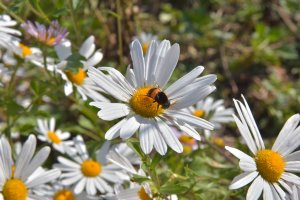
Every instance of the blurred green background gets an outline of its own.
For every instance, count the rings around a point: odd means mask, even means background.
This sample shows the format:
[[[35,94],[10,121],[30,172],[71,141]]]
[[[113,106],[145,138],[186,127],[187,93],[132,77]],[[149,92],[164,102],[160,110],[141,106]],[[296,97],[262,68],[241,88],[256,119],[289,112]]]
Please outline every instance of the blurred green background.
[[[175,79],[198,65],[206,66],[206,73],[216,73],[218,76],[216,96],[223,98],[227,101],[228,105],[232,105],[232,98],[239,98],[243,93],[247,98],[264,136],[274,136],[280,129],[285,120],[293,114],[299,112],[300,106],[300,5],[298,0],[273,0],[269,1],[257,0],[231,0],[227,1],[219,0],[191,0],[183,1],[179,0],[169,1],[153,0],[149,1],[123,0],[98,1],[92,0],[41,1],[37,0],[18,0],[16,1],[2,1],[2,4],[22,18],[47,23],[54,19],[58,19],[63,26],[67,27],[70,33],[69,37],[75,46],[79,46],[83,40],[92,34],[96,37],[96,43],[102,50],[104,54],[104,60],[101,64],[118,68],[124,71],[126,66],[130,64],[129,45],[133,37],[143,32],[155,34],[159,39],[167,39],[180,44],[181,50],[180,60],[175,75],[171,78]]]
[[[213,95],[217,98],[224,98],[227,105],[233,107],[232,97],[240,99],[242,93],[247,99],[264,138],[275,138],[286,120],[292,115],[300,112],[300,5],[299,0],[231,0],[227,1],[219,0],[176,0],[172,1],[152,0],[145,1],[129,0],[110,0],[106,1],[86,0],[54,0],[50,1],[40,0],[24,0],[6,1],[0,0],[1,13],[9,14],[21,23],[27,20],[36,21],[47,24],[56,19],[69,30],[69,38],[72,42],[73,47],[78,48],[89,35],[95,35],[97,47],[102,49],[105,58],[99,65],[114,67],[124,72],[131,61],[129,51],[129,45],[133,38],[143,32],[155,34],[159,40],[167,39],[174,43],[179,43],[181,50],[180,59],[172,79],[174,81],[198,65],[206,66],[205,74],[213,73],[219,75],[216,83],[217,89]],[[6,106],[0,107],[0,122],[7,121],[6,131],[12,129],[25,135],[32,132],[37,117],[49,117],[54,115],[57,119],[60,126],[69,131],[86,135],[94,139],[89,142],[89,148],[94,149],[99,145],[99,141],[103,142],[103,135],[113,123],[109,124],[99,120],[96,116],[96,111],[78,98],[66,98],[63,91],[63,81],[53,82],[43,78],[38,80],[35,66],[31,66],[27,71],[26,76],[13,82],[12,88],[26,82],[28,88],[21,94],[17,91],[11,91],[0,97],[0,103]],[[232,178],[239,173],[237,166],[224,162],[224,158],[209,147],[193,152],[188,158],[171,152],[165,160],[169,168],[161,167],[157,170],[165,182],[172,176],[175,182],[186,188],[183,199],[244,199],[247,188],[235,191],[229,191],[228,186]],[[26,110],[15,102],[18,95],[30,98],[33,106]],[[239,136],[236,126],[232,124],[222,135]],[[24,35],[22,42],[31,46],[37,43]],[[177,189],[174,185],[165,188]]]

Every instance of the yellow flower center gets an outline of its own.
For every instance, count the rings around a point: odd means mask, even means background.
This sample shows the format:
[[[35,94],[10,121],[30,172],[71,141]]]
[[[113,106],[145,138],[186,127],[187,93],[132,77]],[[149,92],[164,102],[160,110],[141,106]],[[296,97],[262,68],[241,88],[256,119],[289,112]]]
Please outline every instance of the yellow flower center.
[[[145,55],[148,49],[149,45],[150,44],[146,42],[142,44],[143,55],[144,54]]]
[[[91,160],[85,160],[81,165],[81,170],[84,175],[88,177],[95,177],[99,175],[101,173],[102,169],[102,168],[101,164],[95,161]]]
[[[145,87],[137,89],[130,100],[130,105],[133,111],[143,117],[148,118],[152,118],[157,116],[163,113],[164,109],[156,102],[154,102],[155,100],[147,95],[149,90],[152,88],[150,87]]]
[[[46,44],[50,46],[52,46],[55,41],[55,37],[50,37],[50,38],[46,40]]]
[[[78,85],[82,85],[83,84],[86,77],[86,72],[81,68],[79,68],[77,73],[72,73],[71,71],[67,70],[65,72],[66,75],[71,82]]]
[[[276,182],[279,180],[283,172],[284,172],[285,162],[282,156],[278,153],[271,150],[262,150],[258,151],[255,157],[256,166],[258,171],[262,177],[266,180],[271,183]]]
[[[73,194],[70,190],[64,189],[62,190],[61,190],[55,193],[55,196],[54,194],[53,200],[75,200],[75,198]]]
[[[190,154],[193,150],[192,146],[188,145],[183,145],[183,154]]]
[[[26,200],[27,196],[27,188],[26,186],[21,180],[17,179],[9,179],[11,180],[7,180],[3,187],[2,193],[4,198],[4,200]]]
[[[192,114],[197,117],[201,118],[205,115],[205,111],[201,109],[196,109],[198,110],[195,110]]]
[[[141,187],[139,191],[138,190],[138,195],[140,200],[151,200],[151,199],[147,193],[146,192],[144,188],[145,187]]]
[[[57,135],[55,132],[50,131],[47,133],[49,140],[50,138],[51,142],[56,143],[54,144],[58,144],[62,141],[61,140]]]
[[[20,42],[19,46],[22,50],[22,55],[25,59],[25,57],[32,54],[32,50],[27,46],[21,43]]]
[[[223,148],[225,147],[225,143],[223,139],[219,137],[215,137],[214,139],[213,137],[213,144],[217,145],[218,147]]]
[[[195,140],[193,137],[186,135],[182,135],[179,137],[179,141],[183,143],[192,145],[195,144],[196,141]]]

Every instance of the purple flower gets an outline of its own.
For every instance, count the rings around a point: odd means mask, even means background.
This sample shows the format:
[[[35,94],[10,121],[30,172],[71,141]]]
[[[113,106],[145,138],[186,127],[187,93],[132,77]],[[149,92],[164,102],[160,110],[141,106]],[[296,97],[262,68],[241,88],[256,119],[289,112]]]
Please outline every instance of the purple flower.
[[[61,27],[60,26],[58,22],[59,21],[52,21],[52,22],[48,28],[43,24],[40,24],[37,22],[34,23],[28,20],[26,24],[22,24],[22,28],[30,35],[34,37],[40,41],[50,46],[54,46],[60,43],[68,34],[67,30]]]

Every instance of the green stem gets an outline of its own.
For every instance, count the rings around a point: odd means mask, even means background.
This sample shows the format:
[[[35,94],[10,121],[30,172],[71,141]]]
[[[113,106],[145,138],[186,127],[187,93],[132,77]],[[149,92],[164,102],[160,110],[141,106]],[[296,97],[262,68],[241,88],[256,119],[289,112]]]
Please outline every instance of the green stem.
[[[157,199],[159,199],[157,200],[163,199],[162,196],[159,191],[160,191],[160,186],[161,186],[160,182],[159,177],[155,169],[156,168],[151,167],[152,160],[150,156],[145,154],[143,154],[142,160],[147,168],[147,171],[150,176],[151,180],[152,180],[155,187],[155,190],[157,191],[154,191]]]

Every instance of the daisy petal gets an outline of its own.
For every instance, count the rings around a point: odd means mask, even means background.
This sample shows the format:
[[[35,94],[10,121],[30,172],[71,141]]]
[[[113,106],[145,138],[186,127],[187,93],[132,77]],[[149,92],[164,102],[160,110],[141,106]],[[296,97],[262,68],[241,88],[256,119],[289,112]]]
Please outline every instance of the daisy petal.
[[[35,170],[43,164],[48,157],[50,153],[50,148],[48,147],[44,147],[37,153],[31,161],[28,166],[24,167],[23,171],[21,175],[21,178],[22,180],[26,180]]]
[[[253,182],[249,188],[247,194],[246,199],[249,200],[257,200],[260,196],[262,192],[263,188],[263,180],[259,175]]]
[[[250,163],[254,162],[253,159],[254,158],[252,158],[243,152],[235,148],[229,147],[230,146],[225,146],[225,149],[229,151],[231,153],[236,157],[240,159],[241,160],[242,160],[246,161]]]
[[[79,50],[79,54],[83,56],[87,59],[91,56],[95,49],[94,39],[95,41],[94,35],[93,37],[92,35],[88,37],[81,46]]]
[[[284,157],[285,161],[296,161],[300,160],[300,150],[298,151],[297,151],[287,155],[287,156]]]
[[[229,185],[229,189],[231,189],[231,190],[240,188],[246,185],[252,181],[257,177],[259,173],[256,171],[252,172],[245,172],[235,177],[232,182],[230,186]]]
[[[203,66],[198,66],[190,72],[175,82],[165,90],[166,95],[169,97],[171,97],[173,94],[177,92],[181,89],[187,85],[189,85],[191,83],[203,72],[204,68]]]
[[[279,151],[280,153],[280,148],[283,143],[286,142],[286,138],[289,133],[293,132],[296,128],[298,125],[300,120],[300,116],[299,114],[295,114],[287,120],[285,124],[281,130],[272,148],[273,151]]]
[[[154,142],[154,146],[157,151],[160,155],[165,155],[167,151],[167,145],[164,139],[161,134],[157,129],[156,127],[154,133],[153,131]]]
[[[169,108],[172,109],[177,110],[185,108],[190,106],[194,104],[207,96],[213,92],[216,88],[215,86],[205,86],[195,91],[193,91],[189,93],[183,97],[175,100],[174,105],[172,104],[173,105]]]
[[[162,67],[157,68],[156,71],[156,82],[161,88],[165,88],[164,87],[169,80],[177,64],[179,58],[180,50],[179,46],[178,44],[174,44],[168,51],[166,54],[164,59],[163,60],[161,65]]]
[[[153,147],[154,142],[153,133],[153,124],[151,123],[147,123],[149,124],[141,124],[140,127],[139,138],[140,136],[140,144],[142,149],[144,153],[149,154],[151,151]]]
[[[42,173],[42,174],[38,175],[40,176],[32,180],[25,184],[30,188],[31,187],[34,187],[40,185],[44,183],[49,182],[56,179],[57,178],[61,175],[61,171],[58,169],[54,169],[47,171]]]
[[[286,162],[285,165],[285,171],[294,172],[300,172],[300,161],[288,161],[290,162]]]
[[[136,116],[133,116],[129,118],[123,125],[120,130],[120,136],[121,138],[126,139],[130,138],[136,131],[140,126],[140,123],[137,121]]]
[[[169,110],[170,111],[166,111],[166,115],[167,114],[174,118],[178,121],[184,122],[193,126],[200,128],[208,129],[209,130],[213,130],[213,124],[203,119],[190,114],[186,112],[181,111]]]
[[[123,119],[113,126],[107,131],[105,135],[105,139],[110,140],[111,140],[119,136],[120,135],[119,130],[120,132],[120,129],[127,120],[127,118],[125,118]]]
[[[133,64],[133,70],[136,78],[137,86],[143,86],[145,82],[145,64],[143,56],[142,48],[140,43],[138,40],[134,40],[131,45],[131,56]]]
[[[101,109],[98,113],[98,117],[104,120],[110,121],[116,119],[123,117],[129,114],[130,110],[130,109],[126,104],[118,103],[99,102],[91,102],[90,105]]]
[[[36,140],[35,136],[32,135],[31,134],[25,143],[20,154],[19,155],[17,159],[15,173],[15,177],[18,178],[21,176],[22,172],[24,169],[29,163],[32,158],[36,148]]]
[[[181,143],[180,143],[178,139],[172,130],[165,122],[158,118],[157,120],[157,124],[160,131],[165,141],[168,145],[169,146],[175,151],[179,153],[181,153],[183,151],[183,147]]]

